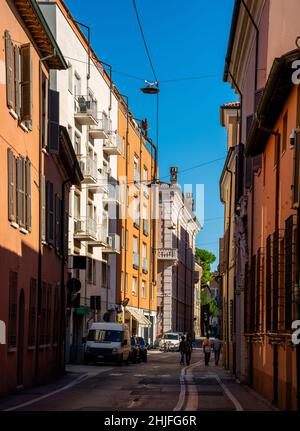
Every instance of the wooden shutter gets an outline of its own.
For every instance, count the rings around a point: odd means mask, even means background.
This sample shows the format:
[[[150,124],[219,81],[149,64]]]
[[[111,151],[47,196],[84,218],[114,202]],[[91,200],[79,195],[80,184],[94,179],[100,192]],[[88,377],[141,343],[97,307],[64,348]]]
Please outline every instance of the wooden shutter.
[[[41,223],[42,231],[41,233],[42,241],[45,241],[46,239],[46,185],[45,178],[46,177],[42,176],[41,181],[41,216],[42,218]]]
[[[15,158],[12,151],[8,148],[8,217],[10,221],[15,221]]]
[[[13,51],[11,37],[9,32],[5,30],[5,44],[6,66],[6,84],[7,104],[8,108],[14,109],[13,81]]]
[[[26,163],[26,230],[31,231],[32,224],[31,221],[31,216],[32,218],[31,211],[31,162],[27,158]]]
[[[54,154],[59,154],[59,92],[49,89],[48,100],[48,149],[49,153]]]
[[[67,210],[65,210],[64,215],[64,220],[62,221],[64,224],[64,241],[63,248],[64,258],[66,262],[68,258],[68,233],[69,219],[69,215]]]
[[[18,309],[17,303],[18,281],[18,273],[10,271],[9,276],[9,308],[8,331],[8,347],[16,347],[17,343],[17,307]]]
[[[46,238],[48,243],[53,245],[54,243],[54,209],[53,188],[53,183],[49,182],[47,182],[46,189],[46,201],[47,199],[46,208],[46,230],[47,238]]]
[[[61,200],[60,198],[56,193],[55,198],[55,244],[56,250],[59,254],[61,251]]]
[[[24,169],[25,161],[23,157],[18,157],[17,160],[17,221],[20,226],[23,227],[25,226],[24,219],[24,210],[25,198]]]
[[[14,49],[15,69],[15,111],[17,114],[20,119],[21,113],[21,75],[20,54],[20,48],[16,46]]]
[[[21,120],[25,122],[28,128],[32,129],[32,66],[31,49],[30,44],[26,44],[21,46],[20,50],[21,54]]]

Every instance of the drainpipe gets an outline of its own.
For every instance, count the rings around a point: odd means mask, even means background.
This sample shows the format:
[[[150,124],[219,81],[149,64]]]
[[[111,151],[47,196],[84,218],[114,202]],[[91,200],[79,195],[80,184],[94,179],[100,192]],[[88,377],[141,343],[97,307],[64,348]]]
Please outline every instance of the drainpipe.
[[[296,310],[295,319],[300,321],[300,291],[299,293],[300,285],[300,207],[297,210],[297,228],[296,257],[296,281],[295,286],[297,294],[296,295]],[[300,411],[300,343],[296,347],[296,354],[297,374],[297,410]]]
[[[121,94],[120,94],[122,98],[126,98],[126,123],[125,146],[125,165],[126,181],[128,181],[128,147],[129,125],[129,100],[127,95]],[[128,250],[126,248],[126,244],[128,240],[127,235],[127,187],[126,190],[126,201],[125,205],[126,209],[125,226],[125,242],[124,247],[125,245],[124,262],[124,281],[123,285],[124,287],[124,291],[123,304],[125,304],[125,301],[127,289],[127,279],[126,275],[127,271],[127,254]],[[123,323],[125,323],[125,308],[127,307],[123,305]],[[122,266],[122,259],[121,261],[121,268]]]

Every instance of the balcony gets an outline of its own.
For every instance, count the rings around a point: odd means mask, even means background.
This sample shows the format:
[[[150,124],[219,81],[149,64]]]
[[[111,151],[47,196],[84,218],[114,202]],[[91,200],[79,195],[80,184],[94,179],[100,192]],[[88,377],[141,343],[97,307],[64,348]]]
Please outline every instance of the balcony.
[[[106,112],[102,112],[100,116],[101,117],[97,119],[97,124],[95,125],[90,125],[89,130],[89,136],[94,139],[108,139],[109,136],[111,132],[112,124],[111,120],[109,119],[105,113]]]
[[[147,258],[143,258],[142,269],[143,273],[146,274],[148,273],[148,260]]]
[[[98,174],[96,161],[87,156],[88,157],[80,157],[79,164],[84,178],[82,182],[82,183],[89,184],[96,184],[97,182]]]
[[[160,260],[164,260],[177,261],[178,259],[178,249],[168,248],[160,248],[162,249],[158,249],[157,258]]]
[[[103,166],[105,167],[103,167],[99,169],[98,180],[98,188],[102,190],[103,193],[108,193],[109,189],[109,181],[111,170],[109,167]]]
[[[150,235],[149,234],[149,223],[147,219],[143,219],[143,234],[146,236]]]
[[[133,266],[135,269],[139,269],[139,254],[135,252],[133,252]]]
[[[121,155],[121,140],[120,136],[116,133],[111,133],[109,139],[105,139],[103,142],[103,151],[108,155]]]
[[[107,246],[104,251],[105,253],[109,253],[114,254],[112,253],[120,254],[121,248],[120,236],[116,234],[109,234],[109,242],[107,245]]]
[[[97,238],[97,225],[95,220],[91,218],[87,217],[85,218],[81,218],[77,220],[74,221],[74,239],[76,239],[82,241],[95,241]]]
[[[95,240],[88,244],[89,246],[94,247],[99,247],[104,248],[108,246],[111,240],[110,239],[107,228],[101,224],[98,224],[96,227],[96,236]]]
[[[97,101],[90,96],[84,96],[80,95],[75,98],[75,102],[74,107],[75,111],[74,116],[77,122],[82,125],[89,125],[89,126],[98,124],[97,119]]]

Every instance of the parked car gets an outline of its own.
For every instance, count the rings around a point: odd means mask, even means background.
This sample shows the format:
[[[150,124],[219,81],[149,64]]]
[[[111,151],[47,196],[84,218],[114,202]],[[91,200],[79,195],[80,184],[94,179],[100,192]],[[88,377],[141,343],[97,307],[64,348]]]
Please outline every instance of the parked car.
[[[144,338],[140,337],[137,337],[137,339],[139,350],[139,356],[141,361],[147,362],[147,347],[145,343]]]
[[[86,340],[84,359],[84,363],[87,364],[90,362],[114,362],[120,365],[124,362],[128,363],[130,356],[130,345],[129,330],[127,324],[122,324],[106,322],[100,322],[96,323],[93,323],[88,333]]]
[[[159,345],[160,350],[163,351],[179,351],[180,340],[182,335],[182,333],[165,333],[161,339]]]
[[[140,349],[138,344],[137,337],[133,336],[131,336],[130,341],[130,361],[133,363],[140,362],[141,357],[140,356]]]

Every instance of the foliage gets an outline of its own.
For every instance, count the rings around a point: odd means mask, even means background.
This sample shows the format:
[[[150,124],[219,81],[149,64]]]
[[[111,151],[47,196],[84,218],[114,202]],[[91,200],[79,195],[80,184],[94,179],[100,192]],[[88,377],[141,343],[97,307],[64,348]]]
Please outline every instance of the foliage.
[[[210,314],[214,317],[218,317],[219,315],[219,308],[217,302],[215,298],[214,298],[209,302]]]
[[[212,279],[211,264],[216,260],[216,256],[212,253],[204,249],[201,249],[197,248],[196,251],[196,261],[202,266],[203,272],[203,273],[201,281],[201,285],[205,285],[206,284]]]

